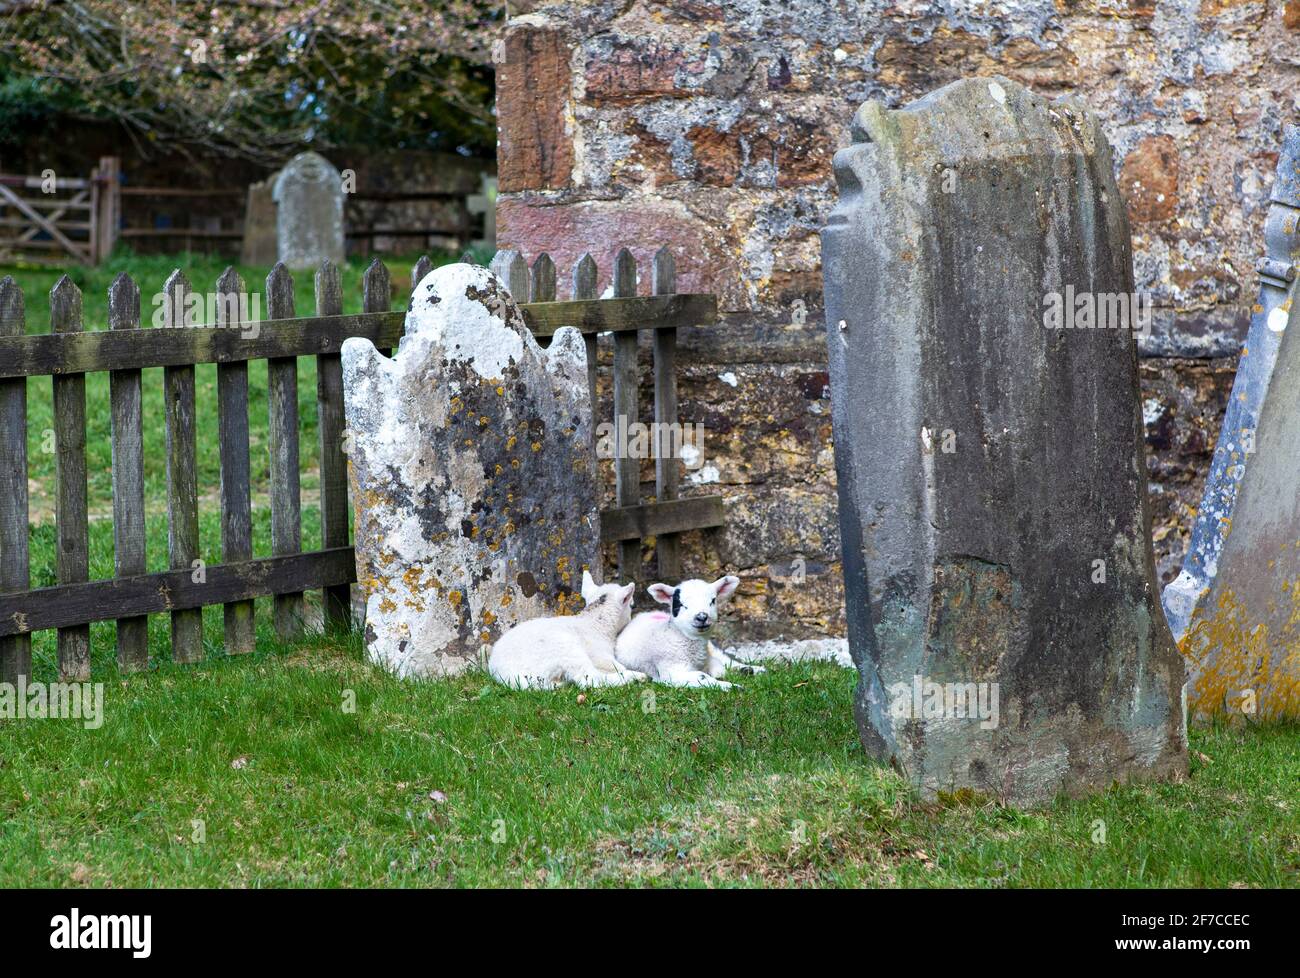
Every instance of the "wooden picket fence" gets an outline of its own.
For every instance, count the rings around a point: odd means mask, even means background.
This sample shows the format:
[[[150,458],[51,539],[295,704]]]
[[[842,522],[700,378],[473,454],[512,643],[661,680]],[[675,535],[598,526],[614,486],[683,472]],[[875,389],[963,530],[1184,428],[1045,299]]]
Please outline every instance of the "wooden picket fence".
[[[238,330],[239,303],[220,301],[246,292],[242,278],[230,268],[216,282],[218,328],[140,329],[140,288],[124,273],[109,288],[108,330],[85,331],[80,290],[65,276],[51,290],[50,334],[27,335],[23,293],[8,276],[0,282],[0,682],[31,674],[31,632],[56,628],[59,672],[66,679],[86,679],[90,671],[90,622],[116,620],[117,663],[124,672],[148,666],[147,615],[169,613],[173,660],[187,663],[203,659],[202,607],[223,604],[225,647],[231,653],[250,651],[254,641],[253,598],[273,595],[273,627],[284,638],[302,631],[304,591],[320,589],[325,627],[349,627],[355,564],[349,537],[341,345],[350,336],[368,337],[382,351],[394,349],[403,333],[405,312],[393,310],[389,270],[376,259],[363,276],[362,314],[343,315],[339,271],[327,261],[315,272],[315,316],[297,318],[292,277],[280,264],[266,278],[266,311],[255,336]],[[573,300],[555,301],[555,265],[543,254],[529,268],[517,252],[500,252],[491,264],[521,304],[526,323],[540,339],[568,324],[585,335],[594,405],[597,334],[613,333],[614,412],[637,419],[637,334],[654,331],[655,419],[676,421],[675,337],[678,327],[713,323],[718,312],[714,295],[676,293],[673,258],[664,248],[655,256],[651,295],[637,296],[635,261],[625,248],[614,259],[613,298],[596,299],[597,266],[588,254],[573,269]],[[680,573],[677,533],[722,525],[722,501],[716,496],[677,499],[677,459],[658,460],[656,504],[641,505],[637,459],[616,461],[616,507],[602,512],[602,539],[619,544],[621,580],[640,579],[641,538],[655,536],[660,575],[674,578]],[[55,424],[57,585],[30,588],[27,440],[27,377],[52,376]],[[88,576],[85,373],[110,371],[114,578],[91,581]],[[141,370],[164,367],[169,571],[146,574]],[[217,363],[222,563],[201,568],[199,539],[194,367],[202,363]],[[322,550],[301,551],[297,362],[298,356],[316,356]],[[268,359],[271,555],[254,557],[252,545],[247,363]],[[164,284],[166,325],[173,328],[192,286],[179,269]],[[412,271],[413,287],[433,266],[422,257]]]

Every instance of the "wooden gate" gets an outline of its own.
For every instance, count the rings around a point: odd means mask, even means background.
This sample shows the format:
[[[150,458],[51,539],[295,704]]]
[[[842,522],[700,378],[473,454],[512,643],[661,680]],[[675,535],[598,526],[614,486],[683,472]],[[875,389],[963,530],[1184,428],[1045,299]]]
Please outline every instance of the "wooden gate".
[[[0,260],[19,259],[41,263],[65,264],[69,258],[81,264],[98,264],[111,250],[116,237],[119,206],[119,161],[113,157],[104,157],[89,178],[60,177],[52,169],[38,175],[0,175]]]

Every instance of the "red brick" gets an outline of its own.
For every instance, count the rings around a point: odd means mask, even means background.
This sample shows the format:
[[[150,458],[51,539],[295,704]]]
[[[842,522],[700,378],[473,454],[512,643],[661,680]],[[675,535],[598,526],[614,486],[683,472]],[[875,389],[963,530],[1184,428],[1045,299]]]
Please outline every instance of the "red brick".
[[[684,69],[703,71],[703,62],[692,62],[681,48],[642,39],[630,39],[616,43],[610,53],[590,56],[584,67],[585,83],[584,100],[593,104],[689,94],[689,89],[680,88],[677,83],[678,72]]]
[[[498,174],[501,193],[525,190],[562,189],[569,184],[573,163],[573,145],[565,120],[565,108],[571,96],[570,51],[558,30],[526,24],[513,27],[505,34],[503,59],[497,68]]]

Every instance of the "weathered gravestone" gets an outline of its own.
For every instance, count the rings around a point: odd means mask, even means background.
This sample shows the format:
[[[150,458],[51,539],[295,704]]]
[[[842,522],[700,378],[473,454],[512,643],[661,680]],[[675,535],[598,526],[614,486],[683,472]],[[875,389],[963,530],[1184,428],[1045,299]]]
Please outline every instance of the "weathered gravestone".
[[[1258,261],[1259,293],[1243,349],[1184,561],[1178,577],[1163,590],[1162,603],[1175,639],[1182,641],[1199,603],[1205,598],[1221,565],[1220,557],[1230,528],[1235,526],[1238,490],[1255,456],[1260,412],[1270,392],[1283,334],[1297,310],[1297,261],[1300,257],[1300,127],[1286,126],[1270,197],[1270,205],[1265,225],[1265,256]],[[1198,668],[1203,686],[1206,674]],[[1197,698],[1204,709],[1203,694]]]
[[[854,117],[851,146],[835,156],[841,198],[823,233],[823,264],[850,648],[862,674],[855,710],[867,750],[899,765],[926,793],[967,788],[1013,803],[1034,803],[1131,779],[1179,775],[1187,769],[1182,662],[1157,603],[1138,394],[1136,343],[1126,316],[1101,329],[1102,309],[1125,313],[1133,288],[1128,225],[1113,176],[1111,150],[1095,118],[1076,100],[1045,101],[1009,79],[960,80],[896,112],[867,102]]]
[[[1286,328],[1258,422],[1254,450],[1237,487],[1231,511],[1231,528],[1225,532],[1215,553],[1217,567],[1204,598],[1197,602],[1181,645],[1190,669],[1188,704],[1193,716],[1201,720],[1220,715],[1262,720],[1300,717],[1300,326]]]
[[[277,238],[277,211],[272,189],[275,177],[250,184],[248,188],[241,249],[241,263],[247,265],[270,266],[276,264],[278,251]]]
[[[451,674],[477,661],[481,649],[517,620],[580,610],[582,569],[599,567],[599,490],[591,442],[591,413],[583,336],[571,327],[558,330],[548,350],[540,349],[501,281],[485,268],[457,263],[430,272],[417,286],[396,357],[383,357],[366,339],[348,339],[342,349],[358,580],[367,595],[366,642],[372,659],[402,676]]]
[[[306,151],[294,157],[275,178],[273,196],[277,209],[276,217],[278,260],[291,269],[315,268],[325,259],[339,265],[344,259],[343,188],[340,172],[319,154]]]

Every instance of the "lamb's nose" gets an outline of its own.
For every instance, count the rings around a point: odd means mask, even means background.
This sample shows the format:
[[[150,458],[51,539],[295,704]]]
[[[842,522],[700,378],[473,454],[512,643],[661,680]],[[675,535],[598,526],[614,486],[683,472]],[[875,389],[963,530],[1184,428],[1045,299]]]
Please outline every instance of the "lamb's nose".
[[[708,615],[705,613],[699,613],[694,616],[694,622],[697,627],[704,627],[708,625],[709,621]]]

